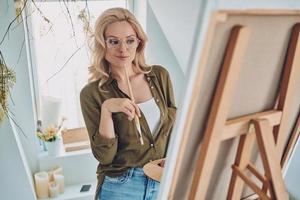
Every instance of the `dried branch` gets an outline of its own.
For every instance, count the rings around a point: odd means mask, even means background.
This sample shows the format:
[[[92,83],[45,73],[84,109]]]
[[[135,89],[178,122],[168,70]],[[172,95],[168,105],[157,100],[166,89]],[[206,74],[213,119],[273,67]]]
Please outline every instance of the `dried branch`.
[[[16,79],[15,72],[7,67],[6,63],[1,51],[0,52],[0,123],[4,118],[5,116],[9,116],[7,115],[8,111],[8,104],[7,99],[8,95],[10,92],[10,90],[16,82]]]
[[[68,15],[69,19],[72,29],[73,34],[72,37],[74,37],[75,43],[77,47],[78,47],[78,46],[76,38],[74,26],[72,18],[68,7],[65,1],[66,0],[63,0],[64,5]]]
[[[17,58],[17,62],[18,64],[21,57],[22,51],[24,47],[25,43],[25,38],[24,36],[21,48],[19,52],[18,59]]]
[[[8,95],[10,99],[13,106],[15,106],[15,103],[12,97],[11,92],[9,89],[8,94]]]
[[[3,37],[2,38],[0,42],[0,47],[4,41],[5,37],[8,35],[9,31],[9,30],[14,22],[19,18],[19,15],[20,17],[22,13],[25,8],[28,1],[29,0],[25,0],[22,8],[21,9],[21,10],[18,14],[9,24],[5,32]]]
[[[90,10],[89,9],[87,0],[85,0],[85,6],[84,10],[87,10],[88,16],[87,23],[88,21],[87,25],[87,29],[89,32],[90,28]]]
[[[51,31],[52,31],[53,24],[45,15],[41,10],[36,4],[34,0],[30,0],[33,4],[36,9],[44,21],[48,23],[49,24],[50,24],[49,30],[47,31],[46,35]],[[31,10],[33,11],[25,16],[25,21],[27,21],[28,17],[30,17],[32,14],[33,12],[34,14],[35,10]],[[10,30],[13,30],[17,28],[20,24],[22,24],[21,22],[17,24]],[[30,34],[29,28],[28,30],[28,27],[26,22],[26,26],[28,34]],[[34,36],[30,35],[31,37],[32,39],[33,37]],[[22,21],[23,23],[23,19],[22,17]],[[22,13],[21,10],[20,13]]]
[[[47,82],[55,76],[60,72],[66,67],[66,65],[77,52],[82,49],[83,46],[84,48],[84,45],[80,46],[82,47],[76,48],[78,49],[74,52],[73,53],[67,60],[63,65],[64,66],[60,67],[60,69],[56,72],[49,78],[45,81]]]
[[[53,24],[44,14],[36,4],[33,0],[31,0],[33,4],[43,19],[49,24],[50,24],[49,30],[48,30],[46,34],[48,34],[48,32],[52,29],[53,25]]]
[[[52,24],[50,21],[44,14],[36,4],[35,1],[31,0],[33,4],[42,17],[45,21]]]
[[[6,114],[7,117],[13,121],[13,122],[16,126],[21,132],[26,139],[28,139],[27,135],[25,133],[21,127],[16,121],[9,113],[9,112],[13,113],[9,110],[8,111]]]

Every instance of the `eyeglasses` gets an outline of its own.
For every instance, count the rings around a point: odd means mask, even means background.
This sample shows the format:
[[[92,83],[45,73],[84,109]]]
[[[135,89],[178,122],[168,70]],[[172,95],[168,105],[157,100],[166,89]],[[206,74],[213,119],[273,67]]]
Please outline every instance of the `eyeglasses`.
[[[137,37],[134,36],[130,36],[124,39],[121,39],[113,37],[108,37],[105,42],[106,42],[107,48],[110,48],[115,49],[119,47],[120,47],[122,42],[125,43],[125,47],[128,49],[133,49],[135,48],[139,45],[140,41]]]

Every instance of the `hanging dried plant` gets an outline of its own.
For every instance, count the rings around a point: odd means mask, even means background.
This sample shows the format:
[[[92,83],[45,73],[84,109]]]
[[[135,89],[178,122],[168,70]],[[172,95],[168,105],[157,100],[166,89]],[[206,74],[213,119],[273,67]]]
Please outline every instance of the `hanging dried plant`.
[[[2,54],[0,50],[0,122],[2,122],[7,115],[8,111],[8,106],[7,101],[9,93],[10,95],[10,90],[14,85],[16,82],[16,77],[15,72],[11,69],[8,68],[5,62]]]
[[[15,10],[17,18],[17,22],[19,23],[23,21],[22,20],[21,14],[25,5],[25,4],[24,0],[15,0]]]
[[[82,9],[79,14],[78,17],[81,22],[82,20],[83,25],[83,29],[86,34],[90,34],[92,32],[90,24],[89,13],[86,9]]]

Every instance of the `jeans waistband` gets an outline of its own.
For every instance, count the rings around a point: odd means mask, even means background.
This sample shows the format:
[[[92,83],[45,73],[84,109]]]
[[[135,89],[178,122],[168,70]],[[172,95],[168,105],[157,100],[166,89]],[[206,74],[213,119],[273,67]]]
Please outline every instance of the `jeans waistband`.
[[[143,169],[144,168],[136,167],[135,168],[131,168],[127,171],[130,173],[131,176],[132,174],[144,176],[145,175]]]

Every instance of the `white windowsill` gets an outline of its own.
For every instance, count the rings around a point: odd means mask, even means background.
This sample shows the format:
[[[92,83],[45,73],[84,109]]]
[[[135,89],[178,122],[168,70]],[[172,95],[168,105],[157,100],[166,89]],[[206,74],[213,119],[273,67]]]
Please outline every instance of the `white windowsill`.
[[[37,200],[75,200],[88,199],[92,199],[95,193],[96,187],[97,182],[87,182],[89,183],[84,183],[73,185],[66,186],[65,189],[64,193],[59,195],[59,196],[52,198],[41,198]],[[89,191],[85,192],[80,192],[81,186],[85,184],[90,184],[92,185]]]
[[[40,161],[45,160],[55,159],[60,158],[67,157],[80,156],[85,155],[92,154],[90,147],[89,149],[78,150],[74,151],[66,152],[63,150],[61,150],[59,154],[54,156],[52,155],[48,155],[48,152],[47,151],[43,152],[40,152],[38,157]]]

